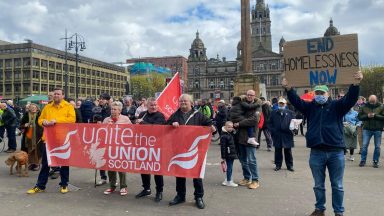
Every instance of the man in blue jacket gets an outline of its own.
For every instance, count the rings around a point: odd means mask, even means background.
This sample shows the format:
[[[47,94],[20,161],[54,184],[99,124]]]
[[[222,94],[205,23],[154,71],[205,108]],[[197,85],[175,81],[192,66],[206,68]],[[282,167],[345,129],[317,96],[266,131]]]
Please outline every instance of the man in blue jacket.
[[[293,106],[307,118],[308,126],[306,137],[307,147],[311,149],[309,163],[315,184],[314,191],[316,199],[315,210],[310,216],[321,216],[325,215],[325,199],[326,201],[325,184],[326,168],[328,169],[332,190],[332,205],[334,210],[335,216],[342,216],[344,211],[343,199],[344,193],[343,185],[344,165],[344,153],[345,145],[343,139],[343,117],[355,104],[359,95],[359,84],[363,77],[362,73],[359,71],[353,74],[355,83],[350,86],[347,94],[338,100],[333,100],[329,98],[328,87],[324,85],[314,87],[315,95],[313,102],[306,102],[300,98],[292,88],[288,86],[287,80],[283,79],[282,84],[286,91],[289,100]]]

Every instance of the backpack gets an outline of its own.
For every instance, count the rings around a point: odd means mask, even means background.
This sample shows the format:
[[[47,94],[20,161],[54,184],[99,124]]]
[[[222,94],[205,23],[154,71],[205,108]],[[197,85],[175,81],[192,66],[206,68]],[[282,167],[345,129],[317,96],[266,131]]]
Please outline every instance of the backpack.
[[[258,126],[259,129],[263,128],[264,122],[264,116],[262,112],[260,112],[260,117],[259,121]]]

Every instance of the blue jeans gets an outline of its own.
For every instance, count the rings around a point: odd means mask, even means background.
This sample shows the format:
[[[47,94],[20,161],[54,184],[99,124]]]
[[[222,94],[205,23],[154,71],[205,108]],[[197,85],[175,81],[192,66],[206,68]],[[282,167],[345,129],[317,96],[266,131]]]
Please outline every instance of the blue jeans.
[[[374,136],[374,143],[375,147],[373,157],[373,161],[378,162],[380,157],[380,148],[382,135],[382,131],[378,131],[366,130],[364,128],[363,133],[363,146],[361,154],[361,161],[366,161],[369,143],[372,136]]]
[[[344,156],[344,150],[334,151],[326,151],[311,149],[309,163],[315,183],[314,190],[316,201],[315,208],[324,211],[325,209],[326,197],[325,186],[326,168],[328,168],[328,171],[332,189],[332,206],[335,213],[344,213],[343,198],[344,194],[343,183],[343,179],[345,163]]]
[[[46,150],[45,144],[42,144],[41,146],[42,164],[41,168],[36,185],[39,188],[43,190],[45,190],[49,175],[50,168],[48,165]],[[60,185],[63,186],[68,186],[69,176],[69,167],[67,166],[62,166],[60,169],[60,174],[61,180]]]
[[[232,175],[233,165],[234,159],[226,159],[227,170],[226,173],[227,181],[231,181],[232,179]]]
[[[244,179],[256,181],[259,179],[258,172],[256,157],[256,148],[240,144],[239,145],[239,159],[241,163],[243,172]]]

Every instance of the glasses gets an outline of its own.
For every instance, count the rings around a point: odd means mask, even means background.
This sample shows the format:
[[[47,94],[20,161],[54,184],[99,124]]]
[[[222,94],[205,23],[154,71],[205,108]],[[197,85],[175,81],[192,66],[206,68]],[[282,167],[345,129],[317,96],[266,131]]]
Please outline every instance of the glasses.
[[[256,96],[252,94],[251,94],[247,94],[247,96]]]

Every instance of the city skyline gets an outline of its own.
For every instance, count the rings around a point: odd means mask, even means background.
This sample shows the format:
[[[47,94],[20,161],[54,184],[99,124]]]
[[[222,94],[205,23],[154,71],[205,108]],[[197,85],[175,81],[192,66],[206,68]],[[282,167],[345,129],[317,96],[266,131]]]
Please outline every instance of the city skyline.
[[[107,1],[85,0],[80,3],[74,0],[62,1],[34,0],[36,1],[17,0],[12,2],[2,1],[0,7],[4,10],[0,15],[0,20],[3,24],[0,28],[0,40],[16,43],[23,43],[25,39],[29,39],[36,43],[62,50],[64,50],[64,41],[60,40],[63,36],[66,28],[69,34],[79,33],[85,38],[87,49],[81,55],[109,62],[125,62],[125,59],[152,56],[167,56],[180,55],[187,57],[190,46],[198,29],[207,49],[207,56],[213,59],[218,55],[233,61],[236,57],[236,48],[240,38],[240,0],[234,0],[221,1],[215,0],[184,1],[170,0],[165,5],[163,1],[155,0],[133,1],[123,0]],[[319,2],[314,0],[300,0],[296,1],[282,0],[264,0],[271,10],[272,30],[272,48],[274,52],[278,52],[278,43],[282,35],[288,41],[322,36],[329,25],[331,17],[341,34],[358,33],[359,37],[359,44],[360,62],[364,65],[384,64],[383,44],[381,40],[384,36],[384,25],[381,21],[384,17],[381,12],[384,8],[384,1],[332,0],[327,0]],[[251,8],[255,5],[256,1],[252,0]]]

